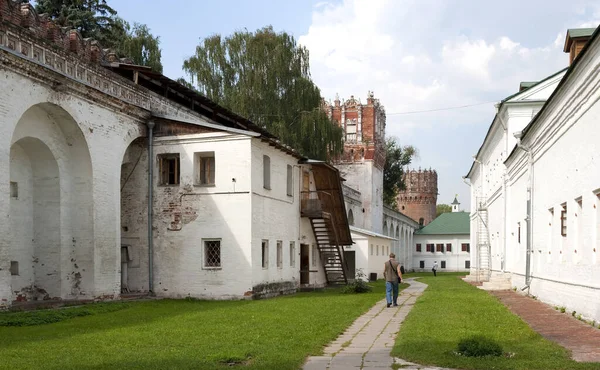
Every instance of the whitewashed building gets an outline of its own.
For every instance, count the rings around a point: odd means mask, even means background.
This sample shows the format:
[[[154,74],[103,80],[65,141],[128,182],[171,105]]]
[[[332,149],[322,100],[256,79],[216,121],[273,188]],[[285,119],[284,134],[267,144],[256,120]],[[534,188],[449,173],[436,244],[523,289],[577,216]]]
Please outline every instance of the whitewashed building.
[[[596,149],[600,135],[599,72],[600,68],[600,38],[594,29],[577,29],[567,31],[564,51],[570,54],[571,63],[568,68],[537,83],[528,83],[522,91],[506,99],[498,105],[498,112],[467,176],[471,183],[471,230],[471,279],[483,281],[491,288],[516,288],[536,296],[542,301],[574,311],[586,318],[600,321],[600,267],[598,259],[600,220],[598,214],[600,207],[600,165]]]
[[[470,271],[470,217],[469,213],[458,210],[460,204],[455,197],[453,204],[452,212],[442,213],[426,226],[416,231],[414,236],[413,255],[415,271],[430,271],[434,263],[438,263],[439,271]]]
[[[47,300],[92,300],[115,299],[130,292],[150,292],[162,297],[193,297],[221,299],[266,296],[294,291],[300,287],[347,281],[343,246],[352,244],[339,171],[327,164],[307,160],[251,122],[223,108],[203,96],[148,68],[120,62],[114,54],[107,54],[94,40],[83,40],[76,31],[65,32],[38,16],[30,5],[8,0],[0,0],[0,63],[3,69],[0,82],[3,98],[0,104],[0,263],[0,308],[19,302]]]

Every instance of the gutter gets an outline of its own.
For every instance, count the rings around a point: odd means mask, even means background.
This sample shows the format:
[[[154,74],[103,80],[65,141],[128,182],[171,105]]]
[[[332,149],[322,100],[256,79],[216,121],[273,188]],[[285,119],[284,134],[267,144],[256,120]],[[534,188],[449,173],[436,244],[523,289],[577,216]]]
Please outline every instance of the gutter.
[[[153,129],[155,125],[154,120],[147,120],[148,136],[148,211],[148,223],[147,227],[148,247],[148,290],[151,295],[154,291],[153,286]]]

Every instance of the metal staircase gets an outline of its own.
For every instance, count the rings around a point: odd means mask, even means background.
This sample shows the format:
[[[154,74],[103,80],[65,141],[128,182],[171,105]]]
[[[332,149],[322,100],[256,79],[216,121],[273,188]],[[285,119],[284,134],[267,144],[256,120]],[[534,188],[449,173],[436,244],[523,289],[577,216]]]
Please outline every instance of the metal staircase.
[[[332,222],[331,214],[327,212],[321,212],[321,217],[309,217],[315,237],[321,261],[324,269],[327,282],[328,285],[342,285],[348,284],[347,269],[343,255],[343,246],[340,246],[338,242],[337,231]]]
[[[477,275],[478,281],[489,281],[491,273],[491,257],[490,242],[488,222],[488,212],[486,202],[484,198],[477,198],[477,236],[476,240],[477,244],[476,246],[477,260]]]

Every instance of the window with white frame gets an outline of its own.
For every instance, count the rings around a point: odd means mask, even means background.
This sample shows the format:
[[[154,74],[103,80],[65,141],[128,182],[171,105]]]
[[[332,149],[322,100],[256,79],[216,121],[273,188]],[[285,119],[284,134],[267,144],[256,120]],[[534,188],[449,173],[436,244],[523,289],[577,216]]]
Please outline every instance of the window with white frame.
[[[261,256],[262,262],[261,260],[262,268],[264,269],[268,269],[269,259],[269,244],[268,240],[262,240],[261,247]]]
[[[215,152],[194,152],[195,172],[195,184],[198,185],[208,186],[215,185]]]
[[[293,196],[293,166],[291,165],[287,165],[287,189],[286,194],[289,196]]]
[[[314,243],[312,246],[312,266],[315,267],[317,266],[317,247]]]
[[[347,119],[346,122],[346,141],[349,142],[356,142],[357,140],[357,120],[355,119]]]
[[[281,269],[283,266],[283,260],[282,241],[280,240],[277,241],[276,249],[277,267]]]
[[[270,190],[271,188],[271,184],[270,180],[271,178],[270,157],[266,155],[263,155],[263,187],[266,189]]]
[[[203,239],[203,267],[207,269],[221,269],[221,239]]]
[[[296,264],[295,259],[296,252],[295,251],[295,243],[294,241],[290,241],[289,249],[290,255],[290,267],[295,267]]]

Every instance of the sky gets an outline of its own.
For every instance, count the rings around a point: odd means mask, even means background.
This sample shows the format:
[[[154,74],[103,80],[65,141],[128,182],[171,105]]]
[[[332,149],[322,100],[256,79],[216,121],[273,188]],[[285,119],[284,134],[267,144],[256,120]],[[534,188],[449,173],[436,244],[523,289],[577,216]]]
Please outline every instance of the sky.
[[[229,35],[237,30],[247,29],[251,31],[271,24],[275,30],[289,32],[310,51],[311,76],[326,99],[333,101],[337,92],[342,100],[353,95],[364,103],[371,90],[385,107],[387,115],[386,135],[395,137],[401,145],[413,145],[419,151],[410,168],[436,169],[438,176],[438,203],[450,204],[456,194],[463,209],[469,209],[469,187],[461,178],[466,175],[491,123],[495,113],[494,104],[517,91],[521,81],[537,81],[567,66],[568,54],[562,52],[567,28],[596,27],[600,22],[600,1],[516,0],[495,1],[473,0],[224,0],[217,1],[195,0],[109,0],[109,4],[127,21],[147,24],[154,35],[160,36],[164,74],[173,79],[185,76],[181,68],[183,61],[193,55],[200,40],[213,34]]]

